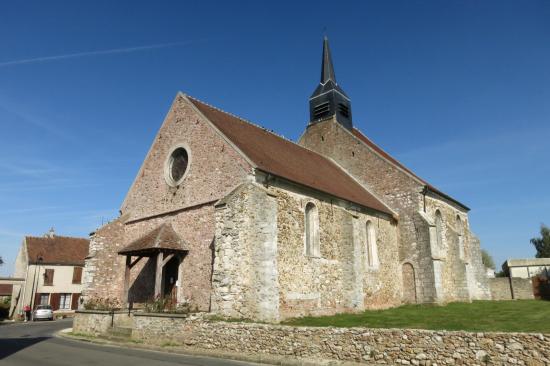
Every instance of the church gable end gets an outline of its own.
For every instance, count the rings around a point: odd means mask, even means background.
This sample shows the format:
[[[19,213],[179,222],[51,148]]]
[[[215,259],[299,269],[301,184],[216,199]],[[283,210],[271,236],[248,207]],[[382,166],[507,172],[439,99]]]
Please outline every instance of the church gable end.
[[[132,220],[144,218],[186,208],[214,202],[222,197],[243,181],[252,170],[251,166],[246,160],[189,101],[186,96],[180,93],[176,97],[126,197],[121,209],[122,213],[129,213]]]

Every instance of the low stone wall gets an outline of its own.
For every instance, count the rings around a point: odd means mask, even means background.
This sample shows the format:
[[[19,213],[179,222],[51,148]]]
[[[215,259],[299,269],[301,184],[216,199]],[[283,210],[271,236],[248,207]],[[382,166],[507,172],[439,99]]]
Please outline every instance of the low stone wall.
[[[133,327],[133,316],[126,311],[118,311],[112,312],[108,311],[88,310],[80,310],[75,312],[75,315],[73,323],[73,332],[76,333],[98,335],[106,333],[112,326],[119,327]]]
[[[550,365],[550,335],[519,333],[483,333],[390,329],[313,327],[298,327],[263,324],[208,321],[199,316],[136,313],[129,317],[126,312],[115,313],[95,311],[78,311],[72,328],[75,333],[98,335],[109,331],[113,318],[116,326],[120,326],[132,319],[133,325],[132,337],[150,344],[177,343],[188,349],[202,352],[244,354],[283,358],[287,360],[308,360],[315,364],[322,364],[321,360],[343,361],[372,364],[439,365],[504,365],[515,364],[531,366]]]
[[[531,279],[502,277],[498,278],[490,278],[489,281],[491,291],[492,299],[495,300],[529,299],[534,299],[533,287]]]
[[[539,365],[550,365],[550,335],[514,333],[477,333],[415,330],[317,327],[299,327],[246,323],[216,322],[170,315],[152,316],[136,313],[134,317],[134,325],[132,337],[154,344],[170,341],[195,349],[272,356],[278,356],[311,360],[335,360],[374,364],[448,365],[452,364],[473,365],[500,365],[519,364],[532,366]]]
[[[534,299],[534,292],[532,283],[532,279],[515,278],[511,278],[513,297],[515,299]]]

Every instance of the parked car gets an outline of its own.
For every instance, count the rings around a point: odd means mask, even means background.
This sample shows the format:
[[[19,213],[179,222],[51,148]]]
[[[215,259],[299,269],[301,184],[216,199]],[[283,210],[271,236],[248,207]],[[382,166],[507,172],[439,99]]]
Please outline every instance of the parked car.
[[[34,312],[33,317],[33,321],[46,319],[49,320],[53,320],[54,316],[52,308],[50,305],[38,305]]]

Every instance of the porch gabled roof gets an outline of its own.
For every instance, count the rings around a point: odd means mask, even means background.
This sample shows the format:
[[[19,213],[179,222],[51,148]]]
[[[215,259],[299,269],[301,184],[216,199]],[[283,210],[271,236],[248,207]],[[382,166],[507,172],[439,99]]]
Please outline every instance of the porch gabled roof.
[[[187,244],[174,230],[171,224],[164,223],[148,233],[134,241],[117,253],[123,255],[150,256],[155,255],[160,252],[173,253],[190,250]]]

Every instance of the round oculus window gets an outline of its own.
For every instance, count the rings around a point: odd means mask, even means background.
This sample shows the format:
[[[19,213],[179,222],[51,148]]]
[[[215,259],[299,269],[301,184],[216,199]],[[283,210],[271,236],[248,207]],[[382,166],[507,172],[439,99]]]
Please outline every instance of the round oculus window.
[[[188,167],[189,159],[187,151],[181,147],[177,147],[172,153],[169,159],[168,169],[168,173],[171,181],[175,184],[179,184],[185,175]]]

